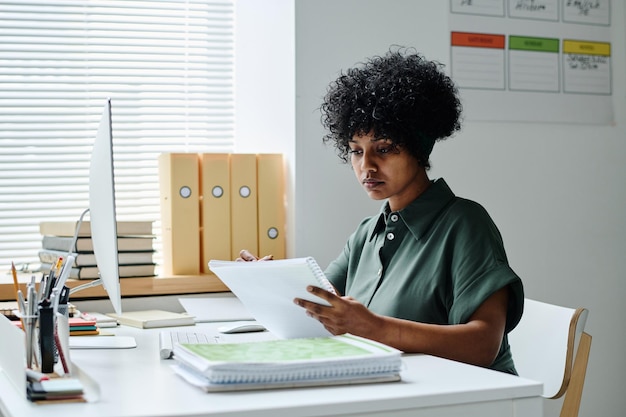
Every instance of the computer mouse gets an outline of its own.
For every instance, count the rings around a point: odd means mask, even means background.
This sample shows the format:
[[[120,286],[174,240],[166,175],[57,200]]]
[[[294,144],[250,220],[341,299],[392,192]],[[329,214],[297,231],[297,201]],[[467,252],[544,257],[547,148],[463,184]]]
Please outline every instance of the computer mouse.
[[[222,325],[217,328],[220,333],[231,334],[236,333],[257,332],[266,330],[264,326],[259,323],[255,321],[235,321]]]

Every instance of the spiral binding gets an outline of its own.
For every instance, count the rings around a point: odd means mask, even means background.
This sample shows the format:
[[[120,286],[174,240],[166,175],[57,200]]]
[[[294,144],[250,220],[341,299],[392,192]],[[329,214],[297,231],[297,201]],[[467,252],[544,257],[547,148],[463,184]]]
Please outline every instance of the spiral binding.
[[[231,370],[227,369],[213,369],[206,376],[209,381],[214,384],[238,384],[279,383],[295,381],[308,381],[336,379],[347,379],[361,377],[369,377],[381,375],[387,375],[399,372],[399,367],[396,362],[374,361],[369,360],[367,361],[330,367],[323,364],[317,367],[313,364],[303,365],[288,369],[274,370],[274,372],[269,372],[267,367],[261,366],[256,369],[252,367],[245,370],[238,370],[236,374]]]
[[[313,273],[313,274],[321,286],[326,290],[334,294],[336,294],[335,290],[332,284],[329,282],[324,273],[317,263],[313,257],[306,257],[306,262],[309,267]]]

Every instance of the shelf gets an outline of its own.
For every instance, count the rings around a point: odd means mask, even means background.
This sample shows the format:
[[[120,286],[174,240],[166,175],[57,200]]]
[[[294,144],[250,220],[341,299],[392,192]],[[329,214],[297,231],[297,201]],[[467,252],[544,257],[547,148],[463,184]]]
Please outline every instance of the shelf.
[[[144,277],[124,278],[120,279],[120,284],[122,297],[135,296],[168,295],[219,292],[230,291],[214,274],[205,274],[203,275],[189,275]],[[0,301],[15,301],[15,295],[11,273],[0,273]],[[72,299],[103,298],[108,297],[103,287],[101,285],[85,289],[75,294]],[[23,291],[25,283],[30,282],[30,274],[22,274],[18,274],[18,280]],[[81,280],[69,279],[66,285],[71,288],[87,283],[90,280]]]

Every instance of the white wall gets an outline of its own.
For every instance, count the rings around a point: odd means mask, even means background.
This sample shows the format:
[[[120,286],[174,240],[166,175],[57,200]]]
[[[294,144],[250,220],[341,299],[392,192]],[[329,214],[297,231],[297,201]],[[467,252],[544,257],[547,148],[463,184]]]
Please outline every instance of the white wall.
[[[503,234],[511,265],[524,280],[527,297],[574,307],[583,306],[591,309],[587,329],[594,338],[580,416],[624,416],[626,376],[626,329],[621,319],[626,318],[626,257],[622,253],[626,247],[626,161],[625,0],[613,0],[613,78],[616,121],[614,126],[466,122],[460,134],[434,147],[431,177],[444,177],[458,195],[478,201],[487,208]],[[360,219],[377,211],[380,203],[370,201],[355,180],[349,167],[340,164],[332,147],[323,146],[318,107],[327,85],[342,70],[373,54],[383,54],[392,43],[415,47],[431,59],[449,63],[447,0],[238,0],[238,13],[249,13],[248,25],[238,21],[238,40],[249,43],[261,39],[265,42],[255,54],[274,54],[278,48],[280,67],[274,62],[257,60],[255,65],[238,69],[239,81],[247,74],[293,70],[293,77],[275,77],[271,86],[263,85],[263,90],[248,88],[238,94],[237,123],[258,139],[239,136],[241,149],[275,151],[278,145],[286,152],[291,170],[288,242],[290,256],[314,255],[323,266],[335,257]],[[546,404],[546,417],[557,416],[559,401]],[[282,146],[276,143],[278,134],[285,135]],[[280,21],[276,21],[277,10],[285,11]],[[271,117],[250,119],[255,113]],[[295,49],[284,46],[295,39]],[[274,91],[280,99],[276,100],[267,91]],[[294,126],[293,132],[283,126]]]
[[[257,153],[284,153],[287,176],[286,192],[288,206],[294,206],[293,194],[295,173],[295,96],[295,80],[294,51],[295,45],[294,2],[290,0],[244,0],[236,2],[236,23],[235,100],[236,104],[235,151]],[[295,216],[288,216],[287,223],[288,234],[293,236]],[[295,240],[287,236],[288,253],[295,253]]]

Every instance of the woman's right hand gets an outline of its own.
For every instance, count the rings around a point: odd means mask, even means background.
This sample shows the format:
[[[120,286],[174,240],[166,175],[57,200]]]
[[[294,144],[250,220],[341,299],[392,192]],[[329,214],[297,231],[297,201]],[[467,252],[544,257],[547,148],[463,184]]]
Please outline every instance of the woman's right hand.
[[[239,256],[235,261],[242,262],[267,261],[273,260],[273,255],[267,255],[261,258],[259,258],[252,254],[248,251],[244,249],[240,251]]]

